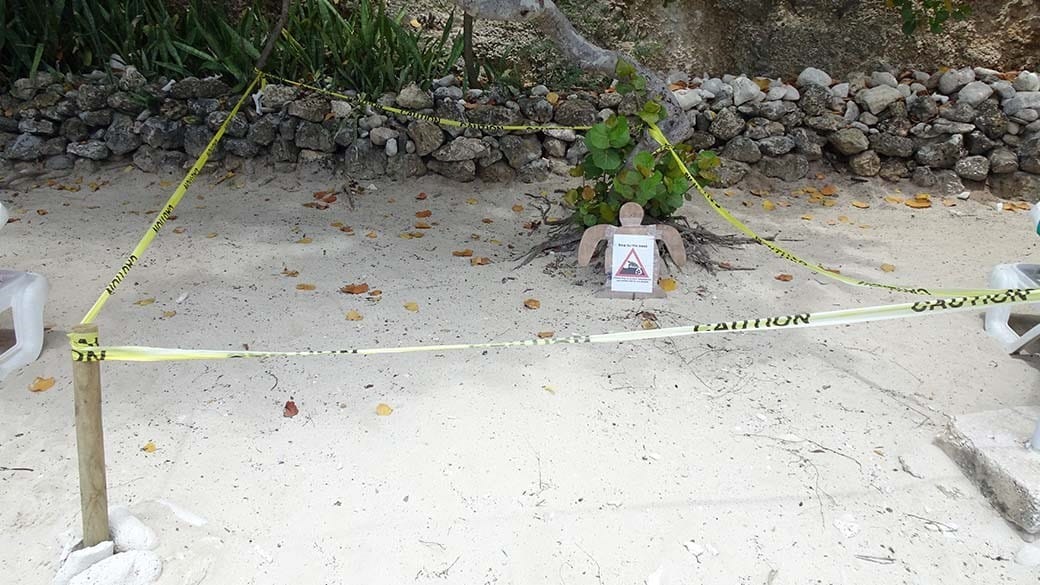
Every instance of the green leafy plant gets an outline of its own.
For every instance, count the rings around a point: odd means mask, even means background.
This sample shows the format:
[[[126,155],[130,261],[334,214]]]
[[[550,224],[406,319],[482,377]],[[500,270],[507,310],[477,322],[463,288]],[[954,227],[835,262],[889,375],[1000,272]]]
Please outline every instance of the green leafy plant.
[[[950,0],[886,0],[887,7],[899,10],[902,18],[902,30],[907,35],[912,35],[921,25],[927,25],[932,34],[942,32],[943,25],[950,19],[957,20],[963,20],[971,15],[971,6],[966,2]]]
[[[620,206],[631,201],[642,205],[648,218],[663,220],[669,218],[682,206],[691,186],[683,169],[669,152],[664,150],[654,153],[643,151],[631,156],[646,125],[659,123],[667,113],[658,101],[648,100],[630,122],[629,118],[615,115],[591,128],[585,135],[585,144],[589,151],[581,163],[571,170],[571,175],[583,179],[582,186],[568,191],[564,197],[565,203],[574,209],[574,220],[584,226],[617,222]],[[680,144],[673,148],[696,179],[716,181],[714,170],[721,161],[713,151],[694,152],[690,145]],[[616,72],[618,82],[616,89],[623,93],[635,92],[645,93],[646,83],[631,64],[619,60]],[[631,164],[625,165],[631,157]]]

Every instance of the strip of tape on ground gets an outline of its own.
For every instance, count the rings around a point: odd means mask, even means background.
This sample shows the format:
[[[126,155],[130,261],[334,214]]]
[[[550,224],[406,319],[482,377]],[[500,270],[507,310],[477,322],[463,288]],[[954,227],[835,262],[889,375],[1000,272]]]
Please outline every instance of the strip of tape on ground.
[[[114,295],[119,286],[151,245],[156,236],[169,219],[187,191],[194,182],[243,104],[261,79],[259,73],[248,86],[225,120],[217,130],[209,142],[135,247],[127,257],[117,273],[110,281],[80,323],[88,324],[93,322],[109,299]]]
[[[539,339],[459,344],[300,351],[240,351],[200,350],[135,346],[98,347],[96,338],[87,339],[76,333],[69,333],[74,361],[84,362],[107,361],[123,361],[146,362],[256,358],[292,358],[349,355],[372,355],[495,349],[575,344],[616,343],[679,337],[713,333],[733,333],[757,331],[775,331],[841,325],[981,310],[997,305],[1013,305],[1040,301],[1040,289],[1015,289],[986,294],[816,313],[807,313],[645,330]]]
[[[716,213],[734,227],[771,251],[778,256],[804,267],[815,273],[850,285],[882,289],[922,296],[939,297],[963,297],[993,294],[1003,292],[996,289],[971,289],[937,288],[879,283],[858,279],[837,273],[826,268],[820,263],[806,260],[762,237],[741,221],[716,201],[714,197],[704,189],[657,125],[649,124],[649,133],[662,147],[668,150],[673,158],[684,172],[687,179],[698,191]]]

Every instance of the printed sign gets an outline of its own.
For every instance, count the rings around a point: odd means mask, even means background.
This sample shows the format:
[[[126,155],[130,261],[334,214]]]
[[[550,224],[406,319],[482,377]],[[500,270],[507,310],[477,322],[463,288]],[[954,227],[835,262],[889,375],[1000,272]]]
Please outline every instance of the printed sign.
[[[615,234],[613,238],[611,280],[611,290],[618,292],[652,293],[654,286],[653,282],[655,251],[655,240],[652,236]]]

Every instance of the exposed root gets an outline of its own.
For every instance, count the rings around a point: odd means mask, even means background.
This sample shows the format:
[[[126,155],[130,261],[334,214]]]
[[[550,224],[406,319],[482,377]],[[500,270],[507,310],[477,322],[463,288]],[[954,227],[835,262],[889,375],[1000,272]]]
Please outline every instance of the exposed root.
[[[663,223],[678,229],[683,239],[687,253],[688,261],[692,261],[712,274],[719,265],[712,260],[711,253],[720,248],[734,248],[754,242],[750,238],[728,234],[722,235],[714,233],[698,224],[692,224],[684,217],[673,217]],[[663,258],[668,261],[667,255]]]

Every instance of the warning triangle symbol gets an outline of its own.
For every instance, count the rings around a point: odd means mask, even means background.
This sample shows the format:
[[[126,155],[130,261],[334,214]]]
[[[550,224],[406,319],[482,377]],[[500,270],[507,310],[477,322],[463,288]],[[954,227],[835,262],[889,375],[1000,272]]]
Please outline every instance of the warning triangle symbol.
[[[621,264],[615,276],[619,276],[650,279],[651,277],[647,272],[634,247],[632,248]]]

